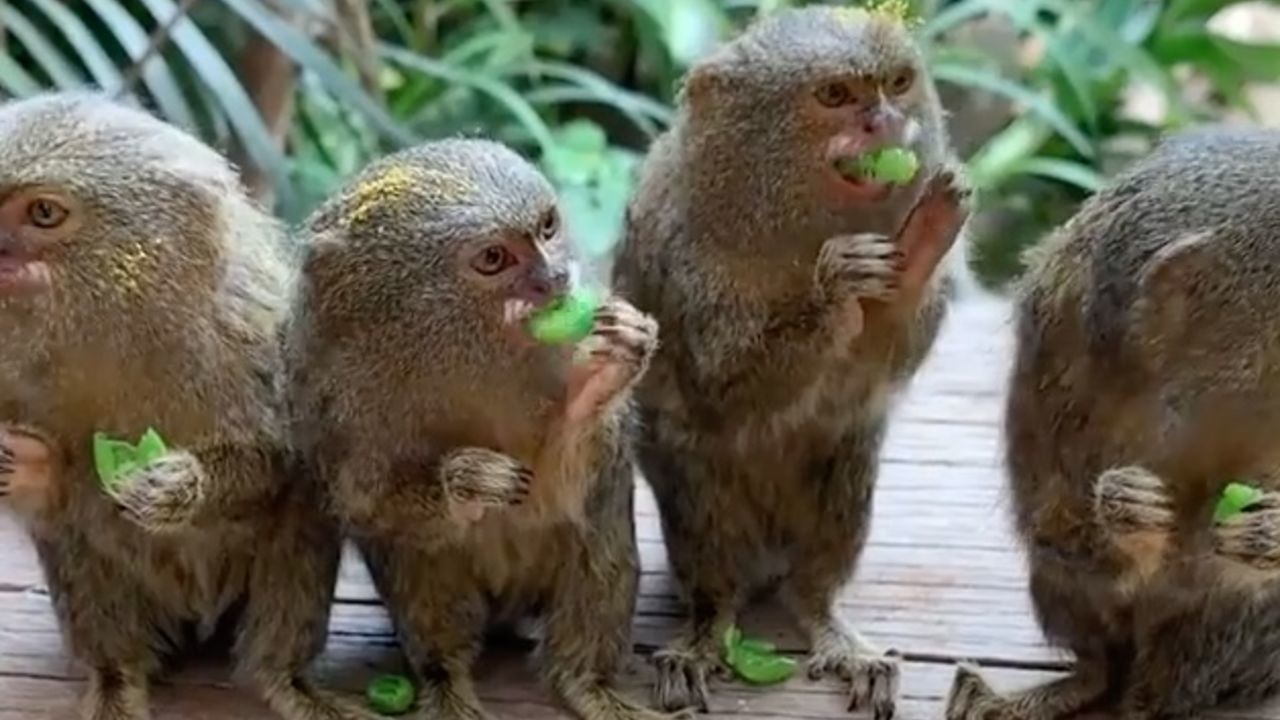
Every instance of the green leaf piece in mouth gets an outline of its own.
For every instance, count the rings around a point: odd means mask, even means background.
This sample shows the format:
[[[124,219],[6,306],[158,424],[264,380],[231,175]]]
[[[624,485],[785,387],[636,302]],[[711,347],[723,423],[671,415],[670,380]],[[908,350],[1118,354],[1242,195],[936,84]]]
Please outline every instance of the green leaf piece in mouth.
[[[530,333],[537,341],[547,344],[562,344],[578,342],[589,335],[594,327],[595,313],[599,303],[594,294],[583,291],[574,291],[554,301],[536,312],[529,318],[527,327]]]
[[[835,162],[835,169],[846,177],[852,179],[866,178],[877,182],[903,184],[910,182],[919,171],[919,158],[911,149],[899,147],[885,147],[856,157],[839,157]]]

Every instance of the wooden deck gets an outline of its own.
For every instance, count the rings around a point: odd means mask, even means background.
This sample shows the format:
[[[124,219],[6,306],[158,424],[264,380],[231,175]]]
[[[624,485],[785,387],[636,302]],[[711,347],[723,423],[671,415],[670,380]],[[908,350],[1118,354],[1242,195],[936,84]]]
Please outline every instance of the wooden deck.
[[[1012,689],[1043,681],[1064,669],[1070,660],[1045,646],[1026,599],[1023,560],[1008,535],[1000,465],[998,423],[1010,345],[1007,304],[990,298],[973,298],[957,304],[935,352],[897,411],[885,452],[870,547],[843,602],[848,619],[874,641],[905,653],[899,716],[907,720],[939,720],[956,659],[979,660],[998,689]],[[0,720],[71,717],[83,674],[61,651],[56,628],[30,546],[12,520],[0,514]],[[352,558],[345,566],[328,649],[319,669],[323,680],[355,693],[377,673],[404,670],[386,619],[360,563]],[[228,686],[224,669],[214,666],[187,669],[154,688],[155,720],[266,720],[270,716],[248,693]],[[848,718],[837,683],[812,683],[798,677],[784,686],[760,690],[725,684],[715,685],[711,718]],[[646,488],[641,487],[638,506],[644,573],[634,628],[638,654],[644,656],[671,636],[680,614],[667,570],[654,504]],[[491,653],[475,668],[489,711],[499,718],[561,718],[522,656]],[[801,650],[796,634],[780,622],[776,607],[749,612],[743,623],[749,632],[774,638],[784,649]],[[639,656],[625,684],[646,699],[651,670]],[[1280,718],[1279,707],[1234,717]]]

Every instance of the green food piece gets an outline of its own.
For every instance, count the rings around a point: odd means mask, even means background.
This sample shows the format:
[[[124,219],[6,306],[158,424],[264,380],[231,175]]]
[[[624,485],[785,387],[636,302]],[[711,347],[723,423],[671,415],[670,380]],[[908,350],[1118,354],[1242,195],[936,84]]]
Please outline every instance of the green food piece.
[[[554,301],[534,314],[528,321],[528,328],[533,337],[540,342],[551,344],[561,344],[577,342],[590,334],[594,326],[594,318],[598,302],[594,294],[583,291],[575,291]]]
[[[909,149],[900,147],[884,147],[857,157],[841,157],[836,160],[835,165],[838,172],[847,177],[865,177],[880,182],[904,184],[912,180],[919,170],[919,161],[917,155]]]
[[[777,649],[775,644],[765,640],[753,638],[744,638],[739,641],[739,647],[749,652],[761,654],[769,654],[776,653]]]
[[[784,682],[794,674],[796,663],[794,659],[777,654],[775,645],[767,641],[751,638],[745,638],[735,626],[729,626],[722,639],[725,663],[732,668],[737,676],[751,684],[768,685]]]
[[[113,439],[101,432],[95,433],[93,439],[93,452],[96,471],[101,482],[108,491],[116,490],[121,479],[139,468],[144,467],[167,453],[167,447],[160,435],[152,428],[148,428],[141,437],[136,446],[126,441]]]
[[[371,707],[378,712],[385,715],[400,715],[406,713],[413,705],[415,698],[415,691],[413,685],[407,678],[397,675],[385,675],[377,678],[368,685],[366,693]]]
[[[1231,482],[1223,490],[1215,508],[1214,521],[1219,523],[1231,518],[1258,502],[1263,494],[1262,490],[1249,485],[1237,482]]]
[[[737,661],[732,667],[738,676],[749,683],[759,685],[771,685],[784,682],[794,674],[796,667],[796,661],[791,657],[746,652],[740,646]]]

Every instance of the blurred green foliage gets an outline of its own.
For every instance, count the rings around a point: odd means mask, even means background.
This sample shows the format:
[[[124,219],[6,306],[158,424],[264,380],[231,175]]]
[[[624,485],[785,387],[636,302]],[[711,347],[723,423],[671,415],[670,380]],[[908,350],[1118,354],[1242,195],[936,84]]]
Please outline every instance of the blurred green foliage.
[[[232,154],[247,170],[260,174],[284,217],[296,221],[371,158],[419,140],[459,134],[484,134],[512,144],[536,160],[561,190],[574,233],[604,243],[617,236],[637,165],[648,142],[670,122],[678,80],[689,65],[755,17],[800,0],[6,0],[0,6],[0,94],[21,97],[49,88],[96,86],[138,99]],[[1280,78],[1280,46],[1242,43],[1209,30],[1208,20],[1235,2],[1220,0],[915,0],[912,4],[924,20],[917,33],[954,117],[953,129],[981,198],[974,266],[993,285],[1017,273],[1019,251],[1069,214],[1081,199],[1168,129],[1249,108],[1243,87]],[[285,61],[291,103],[280,103],[257,73]],[[1125,100],[1141,88],[1164,107],[1155,119],[1133,115]],[[1198,81],[1209,92],[1190,96]]]

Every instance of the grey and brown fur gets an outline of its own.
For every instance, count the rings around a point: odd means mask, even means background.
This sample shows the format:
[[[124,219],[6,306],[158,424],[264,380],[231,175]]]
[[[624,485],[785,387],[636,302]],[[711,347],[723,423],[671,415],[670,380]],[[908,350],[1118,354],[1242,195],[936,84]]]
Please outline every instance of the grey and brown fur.
[[[365,557],[419,682],[417,718],[456,720],[487,717],[474,690],[471,671],[489,627],[532,617],[542,620],[541,670],[550,688],[573,715],[588,720],[657,720],[663,716],[628,701],[611,683],[630,652],[630,627],[638,578],[628,400],[631,385],[645,370],[657,336],[653,321],[615,299],[598,312],[594,334],[577,349],[588,356],[575,361],[573,347],[537,345],[504,319],[504,303],[525,280],[564,281],[567,239],[554,223],[558,204],[550,184],[527,162],[502,145],[482,140],[446,140],[397,153],[371,166],[312,217],[289,342],[288,363],[299,448],[333,495],[334,507]],[[526,254],[512,280],[506,270],[487,280],[473,273],[468,261],[496,244]]]
[[[21,213],[11,200],[37,188],[57,195],[72,208],[67,234],[47,251],[51,281],[47,291],[31,297],[0,296],[0,415],[7,443],[22,435],[46,443],[53,459],[44,488],[13,495],[10,504],[30,528],[65,638],[90,675],[82,716],[94,720],[143,720],[148,714],[148,680],[170,656],[231,626],[237,669],[285,720],[337,720],[353,717],[310,686],[301,673],[323,647],[338,560],[337,531],[321,518],[319,500],[291,468],[283,434],[277,330],[284,315],[291,274],[280,253],[282,236],[275,223],[248,202],[228,164],[202,142],[150,116],[92,94],[56,94],[0,105],[0,206]],[[171,448],[165,457],[126,476],[118,496],[106,494],[95,475],[91,438],[96,431],[135,442],[147,427],[156,427]],[[12,448],[6,446],[2,480],[15,471]]]
[[[891,400],[921,365],[944,318],[951,280],[935,268],[955,239],[967,214],[967,193],[953,170],[937,97],[915,47],[903,26],[853,11],[814,7],[773,14],[691,70],[683,88],[676,123],[652,148],[629,212],[627,237],[614,269],[619,292],[659,320],[661,346],[636,395],[641,411],[640,467],[656,493],[669,554],[691,614],[676,642],[657,654],[659,705],[707,709],[709,675],[721,671],[718,639],[744,603],[761,589],[778,588],[812,643],[809,676],[837,675],[851,685],[850,705],[887,719],[894,712],[898,664],[844,624],[837,610],[839,592],[851,577],[867,537],[879,453]],[[834,130],[813,117],[814,88],[832,79],[860,78],[874,87],[905,67],[918,78],[909,91],[889,102],[911,122],[921,166],[917,179],[876,202],[835,205],[823,198],[820,183],[828,169],[821,150]]]
[[[1039,621],[1050,641],[1075,652],[1075,670],[1060,681],[1008,696],[996,695],[970,665],[959,669],[947,709],[948,720],[1046,720],[1099,711],[1129,720],[1191,718],[1218,706],[1257,702],[1280,691],[1280,444],[1275,436],[1280,403],[1280,132],[1215,127],[1172,137],[1084,205],[1077,215],[1036,249],[1017,296],[1017,350],[1005,420],[1008,471],[1016,527],[1030,559],[1030,592]],[[1220,525],[1212,517],[1220,488],[1235,478],[1254,483],[1267,491],[1259,505]]]

